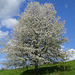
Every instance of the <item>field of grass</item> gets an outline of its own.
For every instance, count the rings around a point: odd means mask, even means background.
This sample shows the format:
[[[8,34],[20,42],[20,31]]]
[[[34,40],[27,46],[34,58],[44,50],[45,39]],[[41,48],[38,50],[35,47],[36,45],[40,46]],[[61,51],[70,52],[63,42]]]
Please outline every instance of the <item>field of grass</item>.
[[[54,65],[42,65],[42,66],[39,66],[39,70],[38,71],[39,72],[39,75],[75,75],[75,60],[64,63],[60,63],[60,64],[54,64]],[[21,68],[21,69],[13,69],[13,70],[0,70],[0,75],[34,75],[34,67],[29,67],[28,70],[26,68],[24,70]],[[63,65],[65,65],[63,66]],[[65,67],[64,67],[65,66]],[[65,70],[65,71],[64,71]]]

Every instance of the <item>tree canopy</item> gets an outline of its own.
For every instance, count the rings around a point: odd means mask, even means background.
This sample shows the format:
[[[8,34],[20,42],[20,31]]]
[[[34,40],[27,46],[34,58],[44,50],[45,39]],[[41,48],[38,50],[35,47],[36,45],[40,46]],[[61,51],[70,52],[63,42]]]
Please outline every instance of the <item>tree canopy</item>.
[[[39,2],[30,2],[25,9],[25,10],[20,16],[19,14],[18,24],[13,28],[13,32],[11,32],[11,37],[8,41],[3,44],[4,45],[3,52],[6,53],[6,58],[8,59],[6,63],[6,64],[10,65],[14,65],[18,64],[18,66],[24,66],[25,62],[28,60],[29,60],[31,64],[32,63],[36,65],[36,64],[39,65],[46,63],[52,63],[56,62],[63,61],[65,57],[66,56],[64,51],[62,50],[61,49],[61,45],[67,41],[67,38],[62,34],[66,32],[65,29],[64,24],[65,26],[65,21],[60,21],[60,17],[56,16],[57,12],[55,9],[54,5],[51,3],[39,4]]]

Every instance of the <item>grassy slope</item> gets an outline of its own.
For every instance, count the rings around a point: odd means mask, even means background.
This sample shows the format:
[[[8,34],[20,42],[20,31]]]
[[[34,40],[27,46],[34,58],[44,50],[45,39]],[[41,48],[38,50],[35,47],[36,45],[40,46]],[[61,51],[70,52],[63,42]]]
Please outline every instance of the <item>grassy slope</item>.
[[[60,64],[48,65],[39,66],[39,75],[75,75],[75,59],[74,61],[70,61],[64,64],[64,65],[68,65],[70,66],[66,66],[66,71],[64,71],[60,68]],[[25,70],[21,69],[18,69],[14,70],[16,69],[10,70],[8,70],[0,71],[0,75],[33,75],[34,73],[34,69],[33,71],[34,67],[29,67],[28,70],[29,68],[28,72],[25,68]],[[68,67],[70,68],[67,68]]]

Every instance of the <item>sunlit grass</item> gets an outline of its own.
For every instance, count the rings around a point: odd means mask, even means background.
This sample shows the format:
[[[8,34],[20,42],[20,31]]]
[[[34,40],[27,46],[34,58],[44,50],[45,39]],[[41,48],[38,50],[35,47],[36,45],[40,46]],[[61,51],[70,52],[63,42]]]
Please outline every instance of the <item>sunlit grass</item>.
[[[38,72],[39,72],[39,75],[75,75],[75,60],[74,61],[69,61],[70,62],[60,63],[60,64],[53,64],[53,65],[48,64],[48,65],[42,65],[42,66],[39,66],[39,71]],[[28,70],[26,68],[24,69],[23,68],[20,68],[20,69],[13,69],[13,70],[0,70],[0,75],[34,75],[34,67],[33,66],[28,68]],[[65,71],[64,71],[64,66],[67,66],[65,67]],[[63,65],[65,65],[63,66]]]

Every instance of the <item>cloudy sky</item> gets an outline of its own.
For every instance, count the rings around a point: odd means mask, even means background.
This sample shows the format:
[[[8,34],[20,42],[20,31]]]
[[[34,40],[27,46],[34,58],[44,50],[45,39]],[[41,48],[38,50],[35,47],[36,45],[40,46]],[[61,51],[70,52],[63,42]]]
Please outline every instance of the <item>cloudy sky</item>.
[[[69,39],[69,43],[65,44],[64,45],[65,48],[69,48],[71,52],[74,51],[75,53],[74,48],[75,50],[75,0],[0,0],[0,40],[4,40],[6,36],[9,36],[10,32],[10,31],[14,28],[12,27],[18,23],[18,16],[17,15],[22,13],[20,12],[23,12],[28,2],[35,1],[41,2],[40,3],[40,4],[44,3],[43,4],[46,2],[49,3],[49,2],[53,3],[57,11],[57,15],[61,17],[61,20],[65,20],[66,22],[65,27],[67,28],[67,32],[65,36],[67,36]],[[1,63],[4,59],[4,55],[1,54],[0,57],[0,61]],[[74,56],[69,59],[71,60],[75,59],[75,54],[72,55]]]

